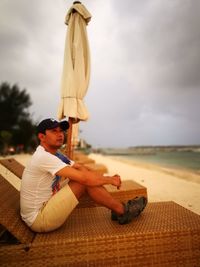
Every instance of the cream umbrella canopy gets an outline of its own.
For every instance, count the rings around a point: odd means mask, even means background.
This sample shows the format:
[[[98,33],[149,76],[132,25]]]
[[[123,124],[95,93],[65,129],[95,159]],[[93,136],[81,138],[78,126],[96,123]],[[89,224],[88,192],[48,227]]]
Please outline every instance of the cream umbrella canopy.
[[[68,156],[72,156],[71,142],[72,136],[72,124],[76,124],[80,121],[86,121],[89,115],[86,107],[83,101],[83,99],[86,94],[88,87],[90,75],[90,54],[87,34],[86,27],[89,22],[91,18],[91,14],[89,12],[81,2],[76,1],[68,11],[65,20],[65,24],[68,26],[65,43],[65,48],[63,68],[61,83],[61,100],[59,105],[58,114],[58,118],[63,119],[64,117],[68,117],[70,127],[68,131],[67,146],[67,152]]]

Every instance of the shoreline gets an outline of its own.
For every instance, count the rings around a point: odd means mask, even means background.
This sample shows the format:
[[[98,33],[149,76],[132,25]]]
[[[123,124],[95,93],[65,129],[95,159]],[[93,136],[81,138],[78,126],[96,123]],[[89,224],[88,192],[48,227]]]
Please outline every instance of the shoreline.
[[[106,156],[99,154],[90,154],[89,157],[93,159],[96,163],[103,164],[108,168],[108,172],[110,175],[119,174],[122,180],[133,180],[147,188],[149,202],[169,201],[173,201],[186,208],[200,215],[200,184],[197,180],[200,176],[190,172],[184,172],[180,173],[179,171],[165,168],[152,164],[147,164],[136,162],[130,164],[130,161],[124,160],[114,157],[110,156]]]
[[[154,170],[158,170],[164,173],[168,174],[173,175],[182,179],[200,184],[200,172],[198,171],[193,170],[184,168],[176,167],[164,166],[164,163],[163,165],[154,163],[149,163],[142,161],[137,160],[137,161],[127,159],[116,156],[108,156],[108,157],[118,161],[121,162],[123,162],[132,166],[136,166],[148,169]]]

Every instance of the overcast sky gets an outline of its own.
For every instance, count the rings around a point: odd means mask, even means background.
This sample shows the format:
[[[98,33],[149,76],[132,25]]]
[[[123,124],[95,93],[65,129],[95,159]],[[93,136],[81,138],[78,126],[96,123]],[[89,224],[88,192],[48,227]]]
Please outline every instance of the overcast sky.
[[[85,101],[90,114],[89,120],[80,124],[81,132],[80,136],[84,138],[95,147],[123,147],[141,145],[167,145],[200,144],[200,1],[196,0],[86,0],[82,2],[92,14],[92,19],[87,28],[91,53],[91,75],[89,88]],[[73,1],[56,0],[36,0],[32,1],[22,0],[0,0],[0,82],[6,81],[12,84],[17,83],[22,89],[26,88],[31,97],[33,104],[30,110],[35,121],[48,117],[56,117],[60,98],[60,85],[64,53],[65,38],[67,27],[64,23],[65,16]]]

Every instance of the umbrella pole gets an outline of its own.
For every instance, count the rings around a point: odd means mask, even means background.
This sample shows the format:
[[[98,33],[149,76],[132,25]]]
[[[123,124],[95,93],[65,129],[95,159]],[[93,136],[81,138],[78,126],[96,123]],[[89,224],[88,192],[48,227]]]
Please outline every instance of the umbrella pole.
[[[69,127],[67,133],[67,148],[66,152],[67,156],[71,159],[73,158],[73,154],[72,141],[72,122],[73,118],[69,117],[68,124],[69,122]]]

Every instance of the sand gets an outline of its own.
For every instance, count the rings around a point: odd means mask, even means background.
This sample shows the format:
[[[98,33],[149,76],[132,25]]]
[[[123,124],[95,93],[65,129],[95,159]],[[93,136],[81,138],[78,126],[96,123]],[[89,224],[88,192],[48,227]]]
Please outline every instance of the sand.
[[[97,154],[92,154],[89,156],[97,162],[95,163],[100,163],[106,165],[108,169],[109,174],[119,174],[122,180],[133,180],[143,185],[147,188],[149,202],[168,201],[173,201],[190,210],[200,215],[200,183],[196,181],[200,181],[200,176],[188,171],[186,173],[165,168],[161,168],[160,166],[141,163],[135,163],[131,164],[127,162],[123,162],[120,160],[114,159],[111,157],[104,156]],[[185,178],[188,177],[188,180]]]
[[[186,173],[165,168],[161,168],[160,166],[141,163],[135,163],[125,162],[115,158],[105,156],[98,154],[90,154],[89,157],[95,160],[96,163],[100,163],[105,165],[108,169],[109,174],[119,174],[123,180],[133,180],[147,187],[148,197],[149,202],[166,201],[173,201],[190,210],[200,215],[200,177],[191,172],[186,172]],[[11,173],[0,164],[0,173],[4,175],[9,182],[19,190],[20,188],[20,179]],[[24,165],[25,166],[31,155],[25,154],[11,156]]]

